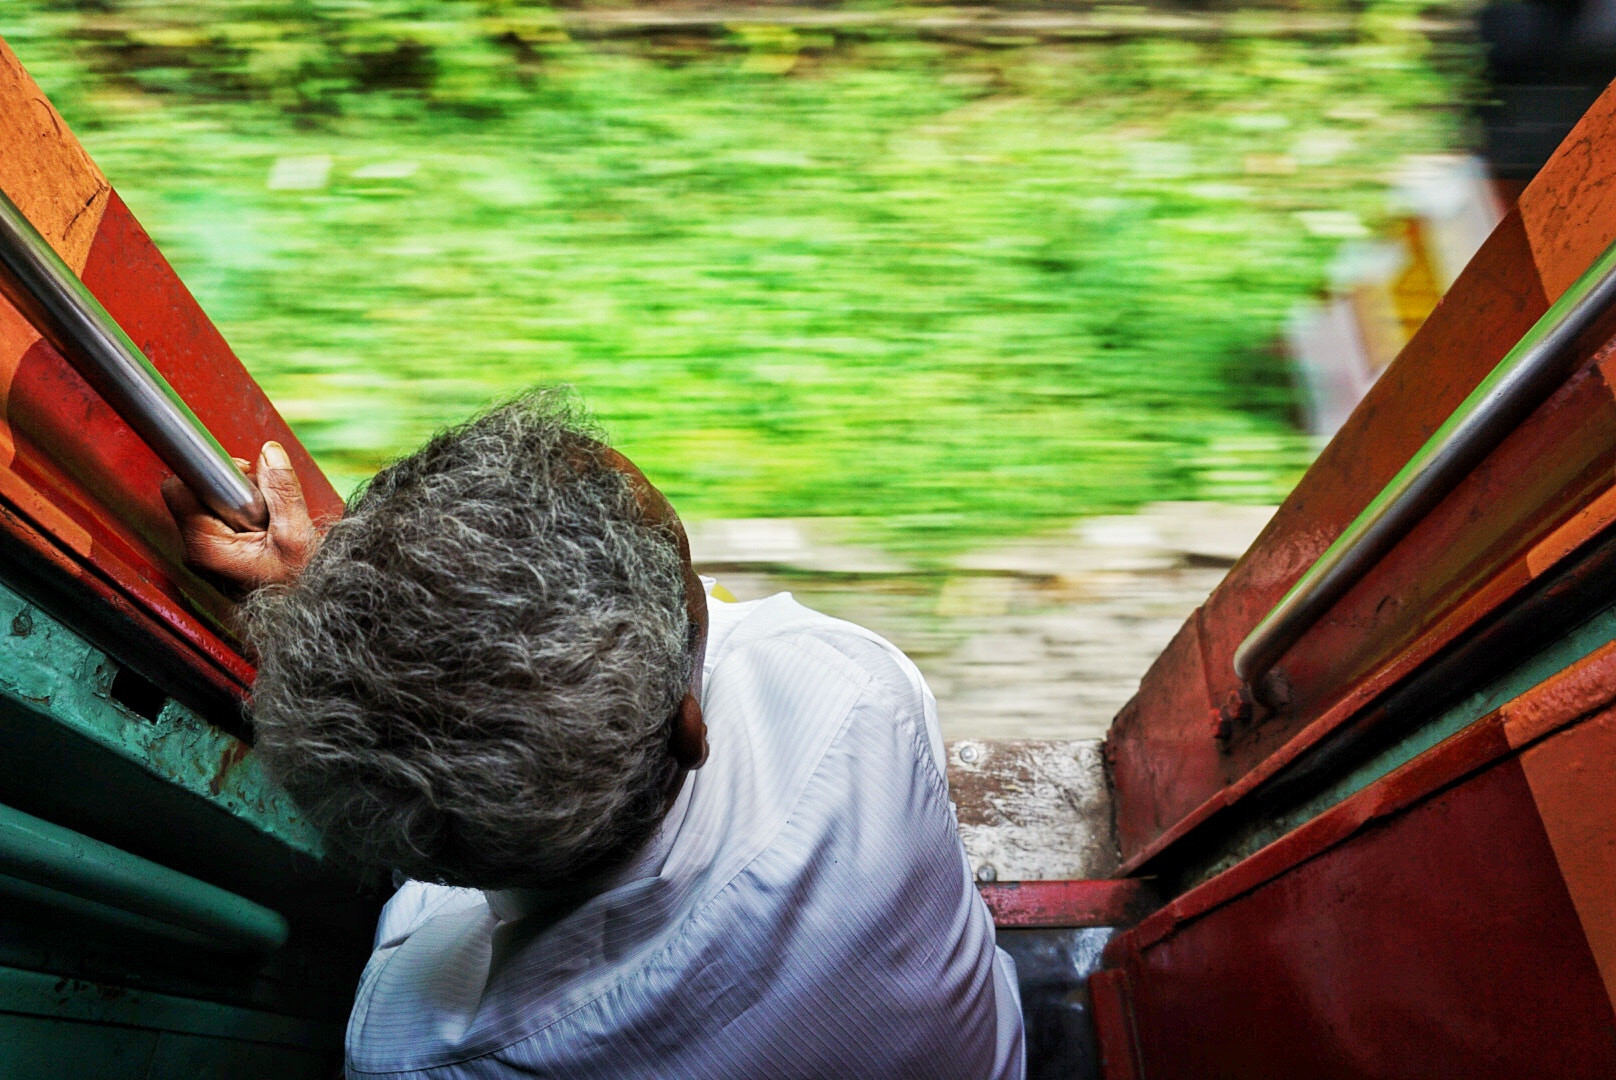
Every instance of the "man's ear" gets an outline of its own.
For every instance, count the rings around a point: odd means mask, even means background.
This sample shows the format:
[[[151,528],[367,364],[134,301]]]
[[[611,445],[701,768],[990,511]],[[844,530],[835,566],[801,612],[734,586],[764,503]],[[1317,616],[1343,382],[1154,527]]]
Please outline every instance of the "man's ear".
[[[704,764],[708,753],[707,732],[700,705],[693,695],[687,693],[681,701],[675,717],[670,740],[670,750],[679,767],[686,770],[698,769]]]

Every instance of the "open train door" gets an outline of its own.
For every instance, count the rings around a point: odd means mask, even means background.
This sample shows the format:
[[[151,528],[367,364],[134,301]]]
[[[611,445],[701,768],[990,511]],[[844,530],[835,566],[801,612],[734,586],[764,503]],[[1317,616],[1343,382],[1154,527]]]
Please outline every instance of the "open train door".
[[[1112,941],[1091,987],[1105,1077],[1123,1079],[1616,1077],[1616,447],[1616,91],[1607,91],[1567,139],[1219,588],[1182,628],[1112,727],[1106,748],[1124,877],[1152,883],[1166,903]]]
[[[1030,1036],[1046,1075],[1082,1075],[1089,1007],[1073,980],[1106,953],[1089,985],[1101,1067],[1109,1078],[1616,1076],[1616,348],[1610,301],[1616,212],[1616,97],[1607,92],[1536,180],[1257,541],[1154,666],[1105,745],[954,743],[950,768],[968,848],[995,851],[981,885],[1028,982],[1048,975]],[[369,942],[378,891],[328,865],[317,838],[258,770],[240,708],[253,673],[230,628],[231,600],[186,570],[157,485],[167,469],[22,313],[0,301],[0,807],[0,1073],[22,1076],[330,1076],[340,1060],[342,1022]],[[11,53],[0,44],[0,186],[230,452],[248,457],[269,437],[287,445],[318,514],[340,511],[333,491]],[[1013,828],[1060,839],[1065,880],[1013,883]],[[1531,391],[1501,409],[1471,410],[1517,384]]]
[[[379,903],[375,889],[328,866],[319,839],[257,768],[241,708],[254,670],[230,630],[231,601],[181,566],[178,534],[158,492],[168,468],[13,304],[0,302],[0,761],[0,1075],[31,1078],[125,1076],[331,1077],[340,1066],[343,1025]],[[229,452],[250,457],[267,438],[287,446],[317,514],[340,513],[341,501],[9,49],[0,41],[0,187]]]

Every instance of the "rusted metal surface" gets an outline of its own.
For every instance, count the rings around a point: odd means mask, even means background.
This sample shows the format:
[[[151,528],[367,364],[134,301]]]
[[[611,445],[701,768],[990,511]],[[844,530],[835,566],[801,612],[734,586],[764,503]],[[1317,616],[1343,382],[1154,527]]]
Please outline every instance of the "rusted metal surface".
[[[5,542],[46,579],[39,591],[59,597],[65,617],[94,597],[125,610],[126,616],[89,629],[123,628],[124,640],[97,640],[112,649],[140,651],[174,683],[213,688],[220,697],[241,700],[253,672],[226,629],[231,603],[181,565],[178,535],[158,493],[165,470],[154,454],[9,304],[0,303],[0,522]],[[340,513],[340,501],[169,266],[6,47],[0,42],[0,184],[230,453],[251,458],[264,440],[277,439],[287,447],[319,516]]]
[[[1201,639],[1202,610],[1195,612],[1143,678],[1139,692],[1116,718],[1105,746],[1115,796],[1115,821],[1121,854],[1125,859],[1144,850],[1208,799],[1216,799],[1223,783],[1221,744],[1228,722],[1210,700]]]
[[[1150,883],[1139,879],[1107,879],[1103,880],[1032,881],[997,884],[979,883],[978,889],[994,918],[995,925],[1001,928],[1071,928],[1132,926],[1161,903]]]
[[[1292,649],[1283,664],[1290,699],[1286,709],[1269,717],[1262,730],[1250,727],[1230,740],[1228,761],[1231,778],[1248,770],[1277,748],[1274,740],[1323,714],[1343,699],[1361,701],[1415,667],[1531,580],[1523,561],[1540,540],[1609,488],[1616,465],[1616,403],[1598,365],[1610,351],[1604,350],[1519,428],[1435,509],[1341,602],[1331,620],[1319,626]]]
[[[1576,670],[1591,655],[1603,655],[1616,635],[1616,608],[1597,609],[1616,596],[1616,536],[1609,536],[1592,554],[1569,567],[1562,566],[1512,605],[1507,617],[1467,636],[1366,711],[1331,732],[1328,741],[1283,766],[1284,754],[1276,754],[1239,783],[1263,782],[1221,814],[1202,821],[1193,841],[1167,847],[1164,857],[1149,864],[1153,872],[1171,877],[1175,890],[1190,887],[1219,872],[1385,776],[1564,669]],[[1477,671],[1499,673],[1478,690],[1474,688]]]
[[[956,807],[961,836],[977,879],[983,882],[1102,878],[1111,875],[1117,864],[1110,795],[1105,777],[1101,746],[1097,740],[972,739],[956,741],[948,746],[950,796]]]
[[[1548,654],[1522,665],[1570,627],[1583,623],[1616,597],[1616,529],[1596,513],[1557,531],[1477,594],[1477,602],[1495,603],[1493,593],[1516,589],[1498,609],[1471,625],[1405,677],[1383,680],[1396,684],[1363,708],[1355,698],[1339,703],[1307,729],[1163,832],[1124,863],[1124,872],[1161,871],[1163,862],[1204,862],[1206,848],[1225,844],[1224,836],[1258,822],[1271,833],[1267,819],[1297,791],[1311,799],[1334,781],[1331,775],[1367,764],[1385,746],[1432,722],[1497,676],[1511,671],[1510,681],[1549,660]],[[1525,565],[1545,546],[1554,552],[1534,578]],[[1565,536],[1573,524],[1580,537],[1573,543]],[[1581,540],[1580,532],[1597,526],[1600,530]]]
[[[1611,501],[1616,468],[1616,404],[1608,374],[1616,365],[1612,349],[1588,346],[1580,369],[1288,653],[1245,703],[1230,660],[1239,641],[1578,273],[1616,236],[1616,203],[1606,194],[1616,173],[1616,159],[1598,138],[1616,115],[1616,96],[1608,92],[1502,223],[1445,299],[1309,472],[1257,542],[1197,614],[1144,682],[1136,699],[1119,717],[1107,745],[1115,767],[1118,831],[1126,868],[1141,866],[1260,785],[1249,781],[1306,756],[1369,705],[1573,552],[1609,518],[1597,508]],[[1573,231],[1556,224],[1562,219],[1582,223]]]
[[[1616,100],[1608,91],[1591,107],[1581,122],[1571,131],[1548,164],[1519,197],[1518,204],[1531,247],[1532,256],[1547,293],[1558,296],[1609,241],[1616,214],[1616,189],[1606,179],[1616,170],[1616,150],[1607,134],[1616,115]]]

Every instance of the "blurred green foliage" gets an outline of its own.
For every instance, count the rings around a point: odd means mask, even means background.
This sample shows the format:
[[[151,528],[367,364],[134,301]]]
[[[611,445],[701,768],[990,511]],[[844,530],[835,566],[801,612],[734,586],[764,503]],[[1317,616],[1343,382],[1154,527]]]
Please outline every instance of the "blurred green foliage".
[[[343,487],[490,398],[538,380],[576,383],[625,449],[689,516],[850,515],[869,519],[873,540],[926,553],[1160,499],[1278,500],[1312,453],[1292,422],[1293,390],[1274,341],[1288,308],[1317,289],[1340,236],[1377,221],[1386,175],[1404,153],[1445,151],[1461,143],[1464,58],[1441,55],[1405,25],[1412,6],[1360,4],[1353,31],[1324,41],[1249,37],[964,47],[869,29],[811,34],[771,25],[732,27],[726,36],[573,42],[553,10],[506,0],[202,0],[185,7],[148,0],[11,0],[0,27],[305,441]]]

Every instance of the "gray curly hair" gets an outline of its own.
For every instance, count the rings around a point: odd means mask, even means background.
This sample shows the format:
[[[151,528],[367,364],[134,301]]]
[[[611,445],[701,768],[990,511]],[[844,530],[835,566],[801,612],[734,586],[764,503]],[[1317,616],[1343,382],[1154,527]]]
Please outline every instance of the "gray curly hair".
[[[245,625],[261,661],[252,699],[257,750],[267,768],[335,847],[371,865],[390,866],[418,879],[486,888],[571,886],[631,856],[660,822],[676,765],[669,748],[673,718],[690,683],[692,629],[684,604],[683,565],[668,527],[647,522],[628,479],[607,460],[605,442],[567,391],[532,392],[436,436],[421,449],[381,471],[352,501],[293,586],[263,591],[248,602]]]

